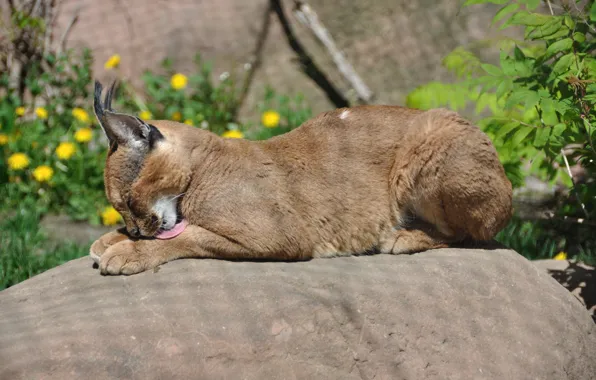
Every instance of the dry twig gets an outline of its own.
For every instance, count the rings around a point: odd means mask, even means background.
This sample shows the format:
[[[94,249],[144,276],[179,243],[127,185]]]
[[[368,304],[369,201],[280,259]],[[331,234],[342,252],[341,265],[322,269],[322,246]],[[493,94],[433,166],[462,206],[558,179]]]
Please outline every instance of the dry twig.
[[[305,1],[295,0],[294,3],[295,5],[294,12],[301,23],[309,28],[312,32],[325,47],[331,56],[338,69],[344,77],[350,84],[357,94],[359,99],[363,102],[368,103],[373,99],[373,93],[356,72],[353,67],[348,61],[336,45],[331,35],[320,21],[316,13]]]

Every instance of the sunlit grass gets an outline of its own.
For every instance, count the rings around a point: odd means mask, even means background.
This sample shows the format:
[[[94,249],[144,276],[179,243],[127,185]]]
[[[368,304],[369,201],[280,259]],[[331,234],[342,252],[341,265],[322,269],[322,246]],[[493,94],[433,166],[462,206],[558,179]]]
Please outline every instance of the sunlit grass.
[[[33,276],[55,267],[73,259],[85,256],[88,252],[88,247],[81,246],[71,243],[51,244],[46,235],[41,232],[39,225],[39,215],[25,210],[20,210],[8,217],[0,223],[0,290],[4,289],[23,281]]]

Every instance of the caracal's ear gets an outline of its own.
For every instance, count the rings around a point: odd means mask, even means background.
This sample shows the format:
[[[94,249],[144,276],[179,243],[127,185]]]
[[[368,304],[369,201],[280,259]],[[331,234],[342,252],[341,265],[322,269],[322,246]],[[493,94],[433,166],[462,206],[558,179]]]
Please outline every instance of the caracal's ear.
[[[115,112],[111,107],[111,103],[116,89],[116,82],[113,83],[108,90],[102,104],[101,97],[103,87],[100,82],[95,81],[94,104],[94,111],[97,118],[109,141],[111,148],[115,148],[114,144],[118,145],[120,144],[145,150],[152,148],[156,141],[164,138],[157,128],[145,122],[137,117]]]

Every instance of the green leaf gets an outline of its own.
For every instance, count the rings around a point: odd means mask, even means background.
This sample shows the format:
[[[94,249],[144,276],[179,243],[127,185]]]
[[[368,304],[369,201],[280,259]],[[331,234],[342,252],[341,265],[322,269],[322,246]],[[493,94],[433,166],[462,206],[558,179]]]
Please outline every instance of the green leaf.
[[[510,122],[506,124],[505,124],[498,129],[496,135],[499,137],[501,137],[505,138],[507,135],[520,126],[520,124],[516,122]]]
[[[573,35],[573,40],[579,43],[583,43],[586,39],[586,35],[580,32],[574,32]]]
[[[505,108],[508,109],[520,104],[523,103],[525,104],[527,109],[534,107],[540,99],[538,92],[530,90],[518,90],[512,92],[510,96],[506,101]]]
[[[502,72],[499,67],[498,67],[494,65],[485,63],[486,64],[481,64],[481,67],[489,74],[493,76],[501,76],[502,74]]]
[[[574,55],[573,53],[569,53],[559,58],[553,67],[553,72],[559,74],[567,71],[572,63],[574,59]]]
[[[563,37],[565,37],[569,35],[569,30],[566,28],[561,28],[561,29],[554,33],[546,36],[541,37],[545,40],[550,40],[557,39]]]
[[[516,75],[515,65],[515,61],[510,57],[503,51],[501,51],[500,56],[500,64],[504,74],[508,76],[512,76]]]
[[[566,26],[570,29],[574,29],[575,27],[575,22],[569,15],[565,15],[564,18],[564,22]]]
[[[564,123],[560,123],[556,125],[555,125],[552,130],[552,137],[559,137],[564,133],[566,129],[566,125]]]
[[[514,134],[511,139],[512,146],[516,146],[522,144],[522,141],[524,141],[535,129],[535,128],[527,126],[522,125]]]
[[[551,132],[552,128],[550,127],[541,127],[543,128],[538,128],[535,135],[534,143],[533,143],[536,148],[541,148],[545,146],[547,142]]]
[[[564,38],[566,39],[559,40],[553,43],[547,48],[546,53],[545,52],[546,57],[550,57],[560,52],[565,50],[569,50],[572,46],[574,41],[570,38]]]
[[[590,14],[590,20],[592,21],[596,21],[596,2],[594,2],[591,7]]]
[[[498,86],[496,92],[497,99],[499,99],[505,95],[507,93],[512,90],[513,84],[511,80],[503,80]]]
[[[493,18],[492,22],[493,24],[497,22],[503,18],[508,14],[518,9],[519,7],[520,6],[516,3],[512,3],[503,7],[497,12]]]
[[[543,38],[547,36],[553,35],[561,30],[567,31],[567,29],[563,27],[563,19],[560,17],[551,17],[549,21],[548,21],[542,25],[539,25],[528,33],[526,33],[526,37],[532,39]]]
[[[527,6],[528,9],[533,10],[537,8],[541,1],[542,0],[526,0],[525,2]]]
[[[537,13],[533,13],[525,11],[521,11],[514,14],[510,19],[510,23],[514,25],[539,26],[546,24],[548,21],[552,20],[552,16]]]

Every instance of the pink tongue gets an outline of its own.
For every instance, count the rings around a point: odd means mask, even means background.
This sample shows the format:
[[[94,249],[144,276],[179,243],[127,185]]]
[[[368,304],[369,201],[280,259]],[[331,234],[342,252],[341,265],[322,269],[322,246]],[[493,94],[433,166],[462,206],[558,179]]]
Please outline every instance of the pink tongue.
[[[156,238],[161,239],[170,239],[175,237],[182,233],[185,229],[187,227],[188,223],[185,218],[182,221],[176,224],[173,228],[169,230],[161,231],[159,234],[155,235]]]

